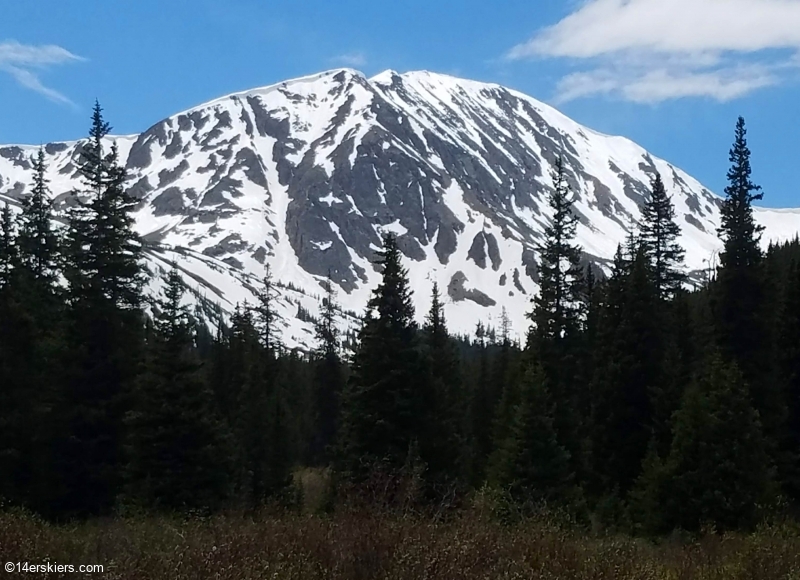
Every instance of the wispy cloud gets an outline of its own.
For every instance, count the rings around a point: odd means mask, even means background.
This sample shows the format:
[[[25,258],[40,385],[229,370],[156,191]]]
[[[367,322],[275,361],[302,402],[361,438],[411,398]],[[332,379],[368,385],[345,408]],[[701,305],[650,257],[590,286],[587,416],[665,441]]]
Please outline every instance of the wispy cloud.
[[[63,94],[54,89],[45,86],[40,79],[40,74],[45,70],[51,67],[86,60],[57,45],[25,45],[12,40],[0,43],[0,71],[6,72],[22,86],[40,93],[52,101],[73,106],[73,102]]]
[[[368,61],[366,55],[362,52],[351,52],[349,53],[341,54],[333,57],[329,60],[335,64],[348,67],[362,67],[366,65]]]
[[[637,102],[654,102],[685,97],[708,97],[721,101],[731,100],[763,87],[779,84],[800,70],[800,0],[585,0],[578,8],[558,23],[540,31],[531,39],[512,48],[505,57],[510,60],[534,58],[562,58],[584,69],[565,76],[557,86],[557,98],[562,101],[597,95],[611,95]]]

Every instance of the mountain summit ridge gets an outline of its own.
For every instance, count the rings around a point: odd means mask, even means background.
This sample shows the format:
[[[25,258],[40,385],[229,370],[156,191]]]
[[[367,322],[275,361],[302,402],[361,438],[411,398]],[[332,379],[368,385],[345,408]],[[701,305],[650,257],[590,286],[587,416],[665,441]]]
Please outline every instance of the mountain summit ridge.
[[[686,173],[625,138],[601,134],[583,126],[536,99],[494,83],[483,83],[425,71],[399,72],[388,70],[369,78],[354,69],[341,68],[227,95],[165,118],[136,136],[115,137],[127,170],[129,191],[139,200],[135,225],[146,240],[184,265],[188,281],[229,312],[237,302],[249,300],[267,264],[285,288],[283,314],[290,345],[310,341],[308,318],[301,311],[315,312],[315,301],[328,274],[339,289],[339,300],[346,309],[361,313],[378,278],[372,260],[383,232],[396,233],[422,315],[434,280],[446,291],[448,318],[455,332],[470,332],[478,320],[495,321],[504,307],[520,326],[536,287],[537,248],[549,218],[546,200],[552,166],[560,154],[565,158],[579,220],[578,239],[589,259],[605,265],[640,217],[639,209],[649,194],[649,179],[658,171],[674,201],[689,269],[705,269],[722,246],[716,236],[721,198]],[[31,184],[33,147],[0,145],[0,200],[17,202]],[[52,191],[62,207],[79,184],[76,161],[81,141],[45,145]],[[765,239],[784,240],[800,232],[800,210],[756,209],[756,219],[767,227]],[[209,268],[220,274],[210,281]]]

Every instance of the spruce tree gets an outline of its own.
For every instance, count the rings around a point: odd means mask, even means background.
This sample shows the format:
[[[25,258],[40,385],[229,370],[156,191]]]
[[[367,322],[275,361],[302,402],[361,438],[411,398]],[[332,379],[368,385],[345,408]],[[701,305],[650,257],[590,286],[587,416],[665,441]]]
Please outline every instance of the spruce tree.
[[[641,239],[652,265],[655,284],[660,298],[667,299],[675,295],[686,278],[682,270],[685,251],[677,241],[682,231],[675,221],[675,209],[667,193],[659,173],[651,181],[651,197],[642,208]]]
[[[592,393],[590,388],[597,364],[603,362],[597,359],[600,348],[600,333],[601,317],[605,294],[604,281],[596,279],[594,265],[588,265],[584,274],[583,306],[585,314],[583,321],[578,354],[579,387],[576,394],[576,413],[580,420],[577,436],[582,446],[582,460],[580,469],[576,472],[576,476],[581,480],[585,479],[587,470],[588,446],[591,435],[592,407]]]
[[[16,231],[12,214],[6,204],[0,217],[0,497],[13,505],[26,505],[32,480],[31,464],[33,450],[30,443],[33,435],[32,427],[38,417],[33,415],[32,397],[36,394],[29,383],[36,361],[32,359],[36,352],[34,323],[24,304],[24,297],[21,293],[19,259]]]
[[[353,359],[351,375],[346,389],[343,422],[343,468],[357,479],[371,469],[378,468],[394,472],[402,468],[412,448],[418,443],[427,426],[426,410],[423,406],[425,383],[419,380],[422,362],[417,342],[417,328],[406,269],[402,266],[400,253],[395,237],[390,234],[384,238],[378,261],[382,271],[382,281],[374,291],[366,312],[359,336],[359,344]]]
[[[510,332],[510,320],[504,307],[501,316],[499,342],[490,349],[491,356],[491,398],[492,420],[491,431],[492,449],[496,450],[501,447],[510,434],[511,427],[521,395],[520,381],[521,365],[519,349],[512,343]],[[490,456],[489,461],[489,470],[493,469],[492,465],[494,458]]]
[[[56,364],[61,347],[60,334],[63,308],[61,290],[57,283],[58,253],[58,239],[53,227],[53,215],[47,182],[43,150],[34,161],[34,177],[32,190],[21,200],[22,210],[16,221],[16,233],[13,240],[13,270],[1,298],[0,342],[5,342],[6,347],[1,349],[14,353],[6,364],[0,364],[0,379],[9,394],[17,390],[5,408],[13,409],[11,416],[17,418],[7,424],[8,434],[17,439],[18,462],[16,468],[0,469],[8,474],[14,474],[19,484],[15,499],[34,509],[39,508],[47,496],[50,451],[47,443],[54,398],[60,370]]]
[[[282,344],[280,338],[279,322],[280,318],[277,312],[277,290],[270,266],[267,264],[262,282],[262,287],[257,293],[258,302],[254,309],[254,318],[260,335],[261,341],[265,348],[276,357],[282,349]]]
[[[437,480],[436,483],[454,479],[462,469],[460,453],[463,447],[462,430],[459,421],[463,416],[465,408],[461,406],[464,398],[461,391],[460,360],[447,328],[443,305],[439,293],[438,285],[434,282],[431,299],[431,306],[425,321],[424,333],[428,370],[426,374],[429,378],[428,393],[429,412],[434,419],[429,422],[430,429],[420,444],[424,449],[423,455],[428,457],[430,477]]]
[[[681,408],[676,416],[675,434],[666,468],[665,498],[662,504],[665,520],[673,526],[695,531],[705,524],[712,524],[720,531],[748,528],[758,523],[759,509],[768,504],[774,491],[771,481],[772,476],[758,414],[751,404],[745,380],[735,364],[727,363],[718,355],[713,355],[705,373],[686,391]]]
[[[299,385],[291,383],[291,376],[287,374],[286,358],[280,332],[280,317],[277,311],[278,291],[269,265],[267,264],[261,290],[257,294],[258,301],[253,310],[253,319],[260,338],[260,353],[253,369],[256,373],[245,381],[239,408],[243,418],[242,424],[246,427],[245,439],[250,458],[256,468],[252,473],[251,489],[257,502],[279,495],[291,482],[291,470],[294,456],[293,449],[291,418],[288,390],[299,390]]]
[[[618,252],[614,270],[606,288],[606,301],[600,322],[598,359],[591,387],[593,400],[592,419],[593,434],[591,456],[595,474],[600,477],[600,484],[606,494],[617,492],[626,494],[636,479],[650,439],[652,426],[652,393],[660,378],[660,330],[651,315],[656,305],[657,295],[650,276],[650,265],[643,246],[639,246],[630,263]]]
[[[52,202],[46,176],[46,167],[44,151],[40,148],[34,163],[34,181],[31,193],[22,199],[22,210],[19,221],[18,245],[22,263],[31,273],[34,277],[47,282],[54,281],[58,264],[59,238],[53,226],[54,220]]]
[[[778,356],[780,381],[785,397],[788,402],[787,436],[783,444],[783,452],[779,466],[785,493],[795,502],[800,502],[800,260],[794,258],[789,266],[779,324]]]
[[[549,504],[566,503],[573,499],[575,490],[568,451],[559,443],[554,426],[553,407],[541,370],[535,362],[530,361],[522,381],[521,396],[512,421],[509,435],[496,452],[494,464],[489,480],[494,484],[508,489],[516,501],[534,504],[544,503]]]
[[[345,370],[341,355],[340,334],[337,324],[338,317],[335,291],[329,278],[326,284],[326,294],[321,305],[321,317],[316,326],[317,347],[315,355],[314,372],[314,428],[310,450],[310,460],[313,465],[323,465],[330,462],[338,431],[340,420],[340,402],[345,382]]]
[[[10,208],[6,202],[3,207],[0,217],[0,288],[8,284],[12,271],[17,262],[18,257],[17,244],[14,220]]]
[[[479,485],[485,479],[486,464],[493,449],[493,420],[496,401],[493,395],[491,375],[491,363],[488,352],[485,327],[482,322],[478,322],[476,326],[474,348],[477,352],[476,361],[473,368],[468,368],[466,376],[472,378],[470,384],[466,426],[465,430],[468,438],[468,459],[467,463],[468,481],[474,486]]]
[[[262,320],[270,313],[249,307],[237,307],[231,320],[231,328],[222,347],[222,352],[214,364],[220,368],[214,374],[224,378],[224,382],[217,390],[217,396],[235,442],[235,490],[244,507],[256,509],[281,491],[290,482],[290,441],[285,390],[281,382],[279,361],[274,350],[268,348],[262,326],[256,323],[256,315]],[[278,341],[280,336],[272,335],[271,340]]]
[[[548,196],[548,203],[553,215],[551,223],[544,229],[545,241],[540,251],[539,280],[540,291],[533,299],[533,310],[530,316],[533,323],[529,336],[528,345],[542,365],[542,370],[555,403],[555,424],[561,440],[570,451],[576,464],[580,461],[580,443],[577,429],[581,419],[577,415],[578,367],[576,343],[579,339],[582,314],[581,310],[583,283],[580,262],[581,249],[575,244],[578,220],[572,209],[573,199],[567,176],[563,158],[558,158],[552,178],[554,187]]]
[[[766,293],[763,264],[763,255],[759,244],[763,227],[755,223],[752,203],[762,199],[761,188],[751,180],[752,172],[744,119],[740,117],[737,121],[734,144],[730,152],[731,167],[727,175],[728,185],[725,189],[726,196],[721,207],[721,225],[718,232],[724,244],[715,291],[715,309],[717,342],[726,357],[736,362],[750,388],[754,403],[761,416],[766,431],[774,448],[782,434],[785,418],[785,406],[774,373],[774,335],[771,331],[766,311]]]
[[[668,475],[665,464],[659,451],[656,439],[652,439],[642,464],[641,473],[637,479],[629,495],[628,508],[629,519],[637,533],[655,536],[669,531],[669,515],[665,507],[668,491]]]
[[[548,196],[548,204],[553,213],[552,222],[544,229],[545,241],[542,247],[539,268],[540,282],[540,291],[533,300],[534,308],[530,317],[533,321],[532,336],[538,347],[546,351],[548,346],[556,344],[577,332],[579,326],[580,314],[579,306],[582,287],[582,270],[579,264],[581,249],[573,243],[576,236],[578,220],[572,210],[572,194],[568,183],[563,158],[558,158],[553,176],[554,187]]]
[[[669,303],[661,303],[653,314],[653,320],[657,322],[660,345],[659,376],[652,387],[650,397],[653,415],[652,419],[653,441],[660,458],[666,457],[672,440],[673,416],[680,406],[681,398],[686,385],[690,384],[701,356],[695,329],[696,322],[691,309],[691,295],[680,289]]]
[[[127,415],[129,462],[126,470],[127,495],[131,501],[144,508],[177,511],[212,509],[220,506],[228,491],[229,467],[226,463],[229,457],[220,423],[213,405],[213,398],[201,370],[201,362],[196,351],[194,323],[187,307],[181,303],[185,288],[177,268],[173,266],[168,278],[163,298],[157,301],[153,332],[147,350],[144,372],[137,381],[133,410]]]
[[[71,210],[67,235],[67,264],[66,273],[73,301],[99,299],[118,311],[137,311],[140,305],[143,274],[140,262],[141,242],[133,229],[134,219],[132,215],[136,202],[124,189],[125,172],[119,163],[118,151],[115,143],[106,154],[103,141],[111,127],[104,121],[101,107],[96,103],[93,113],[89,142],[83,144],[79,169],[86,188],[76,195],[77,206]]]
[[[688,329],[686,312],[677,310],[680,306],[679,298],[686,278],[683,270],[684,250],[678,242],[681,231],[675,220],[675,210],[666,190],[660,174],[656,173],[651,183],[651,197],[643,207],[639,238],[650,265],[653,282],[658,302],[654,304],[649,318],[653,323],[653,339],[655,352],[651,353],[653,363],[659,366],[649,386],[652,411],[652,425],[655,447],[662,455],[667,452],[671,439],[671,417],[678,407],[682,388],[688,381],[687,353],[683,338]]]
[[[134,201],[124,189],[125,171],[119,164],[116,146],[106,154],[103,141],[110,128],[103,118],[100,106],[95,105],[89,140],[82,144],[79,169],[84,180],[84,191],[76,196],[77,206],[70,212],[65,251],[65,271],[68,305],[62,375],[59,402],[63,411],[54,420],[60,431],[54,451],[57,486],[50,504],[56,515],[79,516],[107,513],[111,510],[121,486],[123,426],[126,400],[138,371],[143,341],[143,318],[140,306],[143,279],[140,262],[141,244],[133,228]]]
[[[251,372],[250,368],[258,358],[258,333],[255,327],[250,309],[243,308],[237,303],[230,318],[229,325],[225,324],[223,320],[219,321],[212,348],[208,374],[208,380],[214,392],[216,403],[231,431],[236,422],[241,389],[246,377]]]

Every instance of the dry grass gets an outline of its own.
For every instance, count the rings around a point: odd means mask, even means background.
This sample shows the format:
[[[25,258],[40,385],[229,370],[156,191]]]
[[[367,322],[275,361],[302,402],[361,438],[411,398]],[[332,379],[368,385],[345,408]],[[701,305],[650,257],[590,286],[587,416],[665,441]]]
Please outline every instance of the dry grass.
[[[508,528],[469,514],[449,522],[349,513],[326,518],[291,515],[257,518],[220,516],[205,520],[180,521],[161,518],[97,521],[71,526],[54,526],[24,515],[0,514],[0,556],[4,561],[53,562],[64,564],[104,564],[106,573],[95,577],[145,580],[218,578],[223,579],[265,578],[276,579],[508,579],[517,578],[558,579],[735,579],[800,579],[800,534],[791,526],[765,528],[753,535],[710,536],[688,543],[673,541],[658,545],[625,537],[590,538],[545,522],[531,522]]]

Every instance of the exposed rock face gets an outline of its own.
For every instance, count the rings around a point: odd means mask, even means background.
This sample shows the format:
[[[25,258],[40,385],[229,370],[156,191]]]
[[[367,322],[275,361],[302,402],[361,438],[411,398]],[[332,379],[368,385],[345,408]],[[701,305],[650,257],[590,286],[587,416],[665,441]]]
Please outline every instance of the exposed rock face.
[[[691,177],[624,138],[601,135],[575,123],[547,105],[503,87],[423,72],[400,74],[388,71],[370,79],[353,70],[337,70],[221,98],[160,121],[140,135],[115,138],[128,172],[130,193],[138,200],[137,227],[146,239],[168,248],[192,248],[195,263],[218,263],[221,272],[239,272],[236,283],[206,280],[225,309],[248,297],[239,278],[257,283],[268,263],[278,279],[314,297],[328,275],[341,289],[339,300],[350,310],[361,312],[379,276],[372,260],[384,233],[393,231],[406,258],[420,314],[425,311],[432,281],[447,289],[449,322],[456,331],[471,331],[478,319],[492,321],[505,306],[521,332],[538,277],[538,250],[549,217],[546,196],[552,187],[551,170],[559,155],[565,160],[579,218],[578,239],[589,258],[604,266],[640,216],[640,206],[648,199],[650,179],[659,171],[675,203],[690,269],[700,269],[718,247],[719,198]],[[45,145],[52,191],[62,206],[70,203],[71,191],[81,188],[77,165],[81,142]],[[0,146],[0,200],[18,201],[31,182],[33,147]],[[769,239],[788,238],[800,230],[800,213],[789,211],[758,210],[757,214],[767,225]]]

